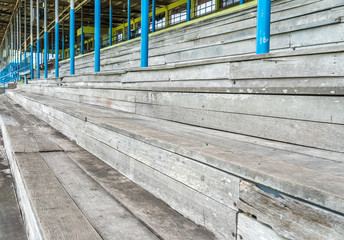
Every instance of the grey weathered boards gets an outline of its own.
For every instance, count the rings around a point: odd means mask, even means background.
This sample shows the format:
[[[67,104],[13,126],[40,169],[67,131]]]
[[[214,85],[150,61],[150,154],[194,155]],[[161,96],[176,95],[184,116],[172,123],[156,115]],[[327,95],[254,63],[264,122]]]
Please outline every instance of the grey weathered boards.
[[[255,53],[256,19],[256,5],[239,11],[225,14],[189,25],[161,33],[157,32],[150,37],[150,66],[156,65],[169,64],[200,59]],[[329,45],[343,42],[344,25],[342,19],[343,3],[337,0],[328,0],[306,1],[298,0],[290,1],[272,1],[271,51],[290,50],[307,47],[316,48],[325,44]],[[101,50],[101,70],[111,70],[126,69],[132,67],[138,67],[140,62],[140,40],[135,40],[130,42]],[[76,58],[76,73],[93,72],[93,54],[89,54]],[[60,64],[60,71],[63,77],[69,74],[69,59]]]
[[[238,208],[255,219],[271,227],[279,235],[288,239],[307,239],[311,240],[316,239],[344,239],[344,216],[327,210],[304,201],[290,197],[290,196],[264,186],[255,186],[257,185],[245,181],[241,181],[240,186],[240,199],[238,203]],[[245,222],[245,218],[244,216],[242,221]],[[250,229],[246,227],[246,232]],[[239,229],[240,227],[240,219],[239,221]]]
[[[1,106],[7,106],[2,109],[0,119],[1,127],[5,132],[5,143],[15,177],[17,192],[28,234],[29,239],[141,239],[197,239],[204,240],[215,239],[214,234],[186,218],[112,168],[65,137],[37,118],[29,114],[22,108],[3,95],[0,99]],[[43,149],[37,147],[44,139],[46,144],[53,143],[53,147]],[[15,134],[23,126],[21,133],[22,142]],[[19,144],[26,146],[22,148],[15,147]],[[31,137],[40,135],[40,139]],[[32,116],[26,119],[22,116]],[[59,147],[54,149],[54,145]],[[6,123],[15,123],[11,125]]]
[[[64,87],[59,87],[42,84],[35,84],[27,86],[20,86],[20,89],[82,103],[87,103],[146,116],[224,131],[252,136],[326,150],[343,152],[344,146],[344,128],[343,79],[344,45],[339,45],[328,48],[307,49],[274,53],[262,57],[255,55],[207,60],[168,66],[153,67],[148,69],[129,69],[125,72],[108,72],[102,75],[102,80],[97,80],[98,74],[91,74],[65,77],[62,83]],[[200,88],[195,86],[201,82],[210,86]],[[81,89],[73,84],[77,83],[85,84]],[[115,82],[118,87],[108,86],[110,82]],[[316,62],[322,62],[323,68],[317,67]]]
[[[318,150],[312,156],[312,149],[303,147],[293,149],[292,145],[257,139],[186,125],[113,110],[92,105],[79,103],[26,92],[16,91],[8,93],[12,98],[33,113],[42,118],[92,153],[175,208],[180,212],[198,223],[203,224],[221,238],[228,238],[241,223],[235,221],[238,208],[247,214],[251,212],[241,204],[238,179],[243,178],[261,184],[309,202],[306,206],[318,205],[340,213],[344,211],[343,196],[337,193],[344,193],[342,171],[343,167],[342,154]],[[253,220],[257,226],[268,224],[278,236],[282,236],[277,225],[258,219]],[[340,239],[340,234],[335,227],[329,227],[328,231],[332,234],[334,239]],[[324,216],[331,216],[331,212],[324,211]],[[250,220],[244,219],[244,224]]]

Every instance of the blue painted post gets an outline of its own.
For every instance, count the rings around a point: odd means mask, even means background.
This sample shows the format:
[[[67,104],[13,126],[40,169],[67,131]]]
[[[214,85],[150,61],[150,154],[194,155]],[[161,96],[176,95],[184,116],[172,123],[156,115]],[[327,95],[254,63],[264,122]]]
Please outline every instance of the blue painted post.
[[[55,77],[59,77],[59,10],[59,0],[55,0],[55,55]]]
[[[27,71],[26,67],[27,65],[27,58],[26,60],[27,56],[27,4],[26,0],[24,0],[24,61],[25,71]],[[25,84],[27,82],[27,78],[25,77],[28,75],[26,75],[24,76],[25,80]]]
[[[83,23],[83,7],[81,7],[81,55],[85,54],[84,53],[84,38]]]
[[[240,0],[240,5],[244,4],[244,0]]]
[[[148,52],[149,24],[149,0],[141,0],[141,67],[148,67]]]
[[[14,26],[15,36],[16,40],[15,45],[15,64],[16,72],[15,72],[16,74],[15,81],[17,81],[19,76],[19,71],[18,73],[19,68],[19,64],[18,51],[18,38],[19,40],[18,31],[19,29],[18,24],[18,15],[15,17],[17,18],[15,21],[14,19],[16,26]]]
[[[37,38],[37,79],[41,78],[40,77],[40,47],[39,30],[39,0],[37,0],[37,7],[36,12],[37,12],[36,16],[37,15],[36,22],[37,30],[36,28],[37,32],[36,34]]]
[[[113,45],[112,44],[112,1],[110,0],[109,3],[109,46]]]
[[[257,27],[256,48],[256,53],[259,54],[269,53],[270,47],[270,32],[271,10],[271,0],[258,0],[257,21]]]
[[[47,0],[44,0],[44,77],[47,78],[48,76],[48,41],[47,24]]]
[[[156,0],[152,0],[152,32],[155,32],[155,23],[156,19],[155,21],[156,17]]]
[[[187,0],[187,21],[190,21],[191,19],[191,0]]]
[[[70,0],[70,44],[69,48],[70,54],[70,74],[73,75],[75,74],[75,48],[74,50],[75,44],[75,15],[74,4],[74,0]]]
[[[128,0],[128,7],[127,5],[128,10],[127,21],[128,22],[127,25],[127,40],[130,40],[131,36],[130,37],[131,33],[130,35],[131,30],[131,26],[130,22],[131,22],[130,18],[131,14],[131,4],[130,0]]]
[[[101,1],[99,0],[95,0],[95,72],[99,72],[100,70],[100,34],[101,12]]]

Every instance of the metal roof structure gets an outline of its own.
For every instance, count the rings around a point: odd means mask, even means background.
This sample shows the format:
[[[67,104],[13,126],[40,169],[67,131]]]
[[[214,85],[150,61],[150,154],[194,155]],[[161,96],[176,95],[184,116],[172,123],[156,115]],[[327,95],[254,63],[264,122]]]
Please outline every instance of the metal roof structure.
[[[0,0],[0,43],[3,44],[3,40],[9,30],[10,23],[19,6],[21,6],[21,32],[24,33],[25,4],[26,6],[27,26],[30,22],[30,0]],[[111,0],[101,0],[101,26],[108,27],[109,23],[109,5],[112,4],[112,26],[115,27],[127,22],[128,1],[124,0],[114,0],[110,3]],[[81,25],[81,10],[83,7],[83,14],[84,26],[94,26],[94,1],[88,0],[75,0],[75,28],[78,29]],[[59,0],[59,10],[60,34],[62,34],[62,26],[64,23],[65,31],[65,36],[68,32],[69,24],[69,1],[65,0]],[[53,32],[55,27],[54,20],[55,22],[55,0],[47,0],[47,12],[48,32]],[[131,15],[133,19],[141,16],[141,1],[137,0],[131,0]],[[176,2],[176,0],[156,0],[156,7],[158,8]],[[40,21],[40,37],[43,37],[43,17]],[[43,8],[44,1],[39,0],[40,8]],[[36,7],[37,1],[33,0],[33,6]],[[22,34],[22,42],[24,45],[24,34]]]

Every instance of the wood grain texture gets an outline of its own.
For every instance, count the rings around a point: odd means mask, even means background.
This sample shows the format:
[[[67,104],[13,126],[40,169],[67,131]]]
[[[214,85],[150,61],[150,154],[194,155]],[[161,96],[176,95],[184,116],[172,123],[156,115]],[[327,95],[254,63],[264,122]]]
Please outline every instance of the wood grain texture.
[[[237,240],[286,240],[286,239],[282,237],[277,235],[272,228],[268,226],[259,222],[253,218],[244,214],[245,213],[239,213],[238,216],[238,225],[237,236]]]
[[[224,145],[218,144],[211,144],[205,148],[204,140],[194,139],[179,133],[184,131],[182,125],[176,126],[172,135],[159,126],[167,124],[166,128],[170,122],[137,116],[133,117],[130,113],[110,112],[101,108],[58,100],[33,94],[25,93],[25,97],[20,97],[22,93],[16,92],[16,99],[31,111],[53,124],[57,124],[70,137],[77,140],[77,131],[89,133],[94,138],[109,144],[109,140],[104,141],[104,137],[115,133],[129,137],[189,158],[194,159],[201,163],[212,166],[232,174],[252,180],[331,209],[342,212],[344,207],[342,193],[344,179],[334,172],[327,172],[326,168],[317,167],[321,160],[313,157],[310,149],[305,156],[300,156],[305,164],[294,163],[290,153],[274,149],[270,149],[275,152],[274,157],[267,155],[262,156],[263,148],[258,155],[254,152],[239,150],[231,147],[230,143]],[[342,170],[342,161],[335,161],[328,165]],[[147,121],[155,121],[156,128],[147,125]],[[116,150],[116,142],[113,138],[111,142]],[[121,142],[121,149],[128,149]],[[286,161],[282,158],[290,158],[291,161]],[[226,143],[225,137],[221,142]],[[241,138],[242,144],[246,141]],[[63,125],[58,121],[63,120]],[[87,115],[87,123],[84,122]],[[324,156],[328,153],[323,152]],[[193,128],[195,132],[197,128]],[[94,127],[98,130],[92,129]]]
[[[341,214],[337,214],[331,211],[317,207],[308,203],[288,196],[280,192],[267,188],[260,188],[253,184],[242,180],[240,184],[240,199],[238,203],[239,209],[253,216],[259,221],[272,227],[273,230],[278,234],[288,239],[327,239],[340,240],[344,238],[344,218]]]

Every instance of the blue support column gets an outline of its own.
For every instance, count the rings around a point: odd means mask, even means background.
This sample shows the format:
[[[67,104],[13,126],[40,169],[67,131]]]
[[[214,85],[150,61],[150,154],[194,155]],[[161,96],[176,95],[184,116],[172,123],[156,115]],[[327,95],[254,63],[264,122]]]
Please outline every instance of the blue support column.
[[[257,27],[256,48],[256,53],[259,54],[269,53],[270,47],[270,32],[271,10],[271,0],[258,0],[257,21]]]
[[[84,38],[83,23],[83,6],[81,9],[81,55],[85,54],[84,53]]]
[[[49,52],[48,47],[48,41],[47,24],[47,0],[44,0],[44,77],[47,78],[48,76],[48,56]]]
[[[155,32],[155,23],[156,19],[155,21],[156,17],[156,0],[152,0],[152,32]]]
[[[113,45],[112,44],[112,1],[110,0],[109,3],[109,46]]]
[[[128,7],[127,5],[128,9],[127,22],[128,22],[127,25],[127,40],[130,40],[131,36],[130,37],[131,33],[130,35],[131,30],[131,26],[130,22],[131,22],[130,18],[131,14],[131,2],[132,1],[128,0]]]
[[[99,72],[100,70],[100,34],[101,12],[101,1],[99,0],[95,0],[95,72]]]
[[[240,5],[244,4],[244,0],[240,0]]]
[[[149,24],[149,0],[141,0],[141,67],[148,67],[148,52]]]
[[[191,19],[191,0],[187,0],[187,21],[190,21]]]
[[[37,38],[37,79],[41,78],[40,77],[40,47],[39,30],[39,0],[37,0],[37,6],[36,10],[37,10],[36,14],[37,18],[36,20],[37,30],[37,36],[36,34]]]
[[[31,43],[30,48],[31,54],[30,58],[30,62],[31,66],[30,69],[31,75],[31,79],[34,79],[34,75],[33,62],[33,46]]]
[[[74,4],[74,0],[70,0],[70,44],[69,48],[70,54],[70,74],[73,75],[75,74],[75,48],[74,50],[75,44],[75,15]],[[97,0],[99,1],[101,0]]]
[[[55,0],[55,55],[55,77],[59,77],[59,10],[59,0]]]
[[[40,51],[39,49],[40,45],[40,41],[38,37],[37,39],[37,62],[36,60],[37,64],[37,79],[41,78],[40,77]]]
[[[27,72],[26,66],[27,68],[27,58],[26,60],[27,56],[27,4],[26,0],[24,0],[24,63],[25,69]],[[27,75],[24,75],[25,81],[25,85],[27,82]]]

